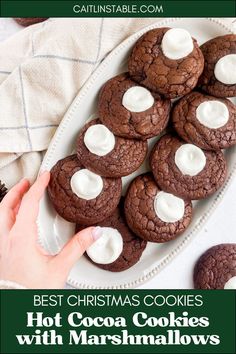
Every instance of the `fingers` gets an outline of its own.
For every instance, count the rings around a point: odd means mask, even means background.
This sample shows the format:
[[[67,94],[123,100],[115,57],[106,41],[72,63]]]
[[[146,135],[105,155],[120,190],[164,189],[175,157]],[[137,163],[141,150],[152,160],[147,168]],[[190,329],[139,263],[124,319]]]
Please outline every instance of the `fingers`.
[[[86,250],[90,246],[102,235],[101,227],[90,227],[81,231],[74,236],[64,247],[58,255],[54,257],[53,262],[57,269],[63,270],[64,269],[66,273],[65,276],[67,276],[67,274],[76,262],[83,254]]]
[[[23,199],[18,213],[18,219],[21,220],[21,219],[28,222],[31,221],[36,221],[39,209],[39,202],[42,197],[49,182],[50,178],[50,174],[47,170],[44,173],[40,175],[36,181],[31,187]]]
[[[6,209],[10,209],[14,210],[20,203],[22,199],[22,198],[29,188],[29,182],[27,179],[23,179],[11,189],[10,190],[3,199],[1,203],[1,208]]]

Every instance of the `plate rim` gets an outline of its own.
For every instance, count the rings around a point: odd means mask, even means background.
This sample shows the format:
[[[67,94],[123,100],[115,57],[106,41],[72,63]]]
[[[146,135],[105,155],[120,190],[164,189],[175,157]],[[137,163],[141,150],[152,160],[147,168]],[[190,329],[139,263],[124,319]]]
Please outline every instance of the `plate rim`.
[[[98,286],[79,282],[69,276],[67,280],[67,284],[72,287],[80,289],[119,289],[134,288],[146,282],[155,276],[183,250],[189,242],[203,227],[222,200],[225,193],[236,174],[236,160],[231,171],[227,178],[223,187],[219,190],[207,211],[202,215],[197,223],[190,232],[188,232],[179,245],[172,249],[169,254],[164,257],[159,263],[151,267],[146,274],[135,278],[134,280],[121,283],[117,285]],[[141,29],[127,38],[122,42],[113,50],[108,55],[98,66],[92,74],[84,84],[68,109],[50,143],[41,165],[39,173],[43,170],[46,170],[62,134],[66,128],[71,116],[75,111],[81,100],[93,84],[100,72],[104,70],[111,60],[115,56],[130,42],[139,38],[143,34],[149,30],[168,25],[183,18],[177,18],[176,17],[165,19],[159,22],[156,22]],[[215,18],[201,18],[201,20],[205,20],[210,23],[212,22],[230,33],[234,33],[234,31],[221,21]],[[39,231],[38,239],[39,243],[44,247],[44,242]]]

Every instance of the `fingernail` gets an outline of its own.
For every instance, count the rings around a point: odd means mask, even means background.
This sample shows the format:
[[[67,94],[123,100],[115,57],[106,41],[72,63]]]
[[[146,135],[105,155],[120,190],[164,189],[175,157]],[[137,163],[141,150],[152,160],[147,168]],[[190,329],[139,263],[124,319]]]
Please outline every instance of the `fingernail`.
[[[95,241],[102,236],[102,228],[99,226],[95,227],[92,231],[92,235]]]

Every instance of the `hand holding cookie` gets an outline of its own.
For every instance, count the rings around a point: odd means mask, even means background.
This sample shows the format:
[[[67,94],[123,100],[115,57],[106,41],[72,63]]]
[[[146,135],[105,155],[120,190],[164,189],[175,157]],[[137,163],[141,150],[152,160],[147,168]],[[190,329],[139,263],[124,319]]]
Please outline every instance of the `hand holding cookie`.
[[[29,288],[60,288],[64,287],[69,271],[72,267],[88,247],[92,245],[95,240],[99,238],[100,234],[100,229],[95,227],[88,228],[78,233],[67,243],[59,254],[55,256],[46,254],[37,243],[38,230],[36,221],[39,209],[39,203],[49,182],[50,176],[50,172],[44,172],[30,188],[28,180],[24,179],[12,188],[4,198],[0,206],[0,221],[1,225],[0,238],[0,279],[15,282]]]

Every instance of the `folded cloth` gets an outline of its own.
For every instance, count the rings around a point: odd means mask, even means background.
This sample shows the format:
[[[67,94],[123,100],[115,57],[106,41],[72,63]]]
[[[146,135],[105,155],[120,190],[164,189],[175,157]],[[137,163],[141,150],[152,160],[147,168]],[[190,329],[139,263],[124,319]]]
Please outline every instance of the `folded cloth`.
[[[1,133],[0,146],[0,180],[4,181],[9,188],[23,177],[27,177],[32,181],[36,178],[42,157],[42,152],[47,149],[52,137],[65,113],[82,86],[106,55],[127,37],[145,26],[159,20],[154,18],[144,19],[113,18],[97,19],[62,18],[58,19],[50,19],[42,23],[31,26],[21,31],[0,44],[0,129]]]

